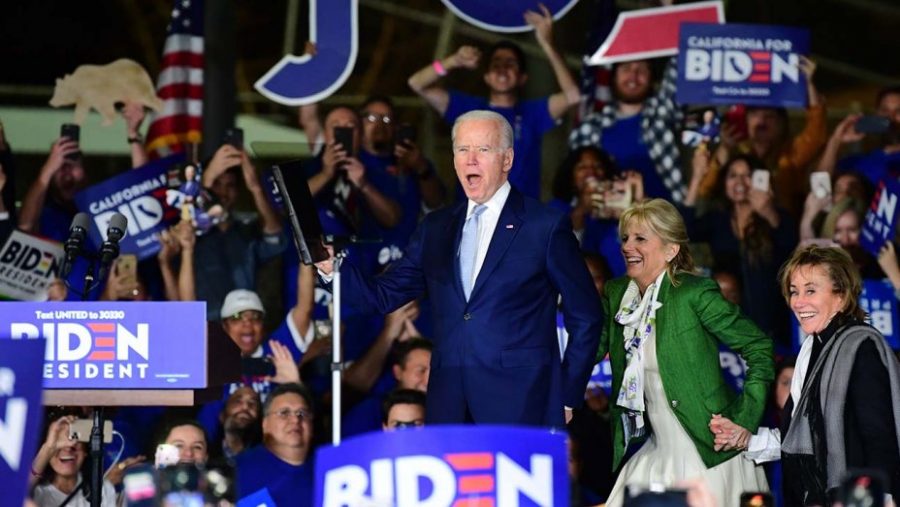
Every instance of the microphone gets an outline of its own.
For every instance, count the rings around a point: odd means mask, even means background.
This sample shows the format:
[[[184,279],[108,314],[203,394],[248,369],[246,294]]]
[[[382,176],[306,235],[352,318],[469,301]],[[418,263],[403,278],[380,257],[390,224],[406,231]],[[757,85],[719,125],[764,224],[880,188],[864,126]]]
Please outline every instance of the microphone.
[[[81,252],[90,224],[90,218],[87,213],[81,212],[76,214],[70,226],[69,236],[64,245],[65,252],[65,256],[60,269],[60,278],[66,279],[70,273],[76,258]]]
[[[127,228],[127,218],[123,215],[119,213],[114,213],[110,219],[107,231],[107,239],[101,244],[99,257],[100,259],[100,269],[99,280],[104,279],[108,272],[109,267],[113,260],[119,256],[119,242],[125,235]]]

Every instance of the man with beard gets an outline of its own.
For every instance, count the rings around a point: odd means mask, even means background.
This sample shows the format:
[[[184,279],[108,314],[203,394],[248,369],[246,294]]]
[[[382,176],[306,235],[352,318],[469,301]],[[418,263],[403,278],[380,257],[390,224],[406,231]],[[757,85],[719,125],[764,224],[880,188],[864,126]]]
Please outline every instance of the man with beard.
[[[642,174],[646,198],[662,198],[675,202],[681,202],[686,194],[685,180],[680,171],[680,154],[676,143],[677,133],[681,128],[682,114],[675,100],[675,85],[677,78],[677,67],[675,59],[671,59],[666,68],[664,77],[657,92],[653,94],[651,61],[647,60],[632,61],[615,64],[612,73],[613,100],[600,111],[584,118],[581,124],[572,131],[569,137],[569,145],[572,150],[582,146],[593,146],[601,148],[610,154],[622,171],[636,171]]]
[[[520,100],[520,92],[528,78],[524,53],[518,45],[506,40],[495,43],[487,52],[488,67],[483,78],[490,91],[487,98],[470,96],[446,88],[437,82],[451,71],[459,68],[475,70],[481,59],[481,50],[472,46],[462,46],[453,54],[429,64],[411,76],[408,81],[409,86],[443,117],[448,124],[453,124],[462,114],[475,110],[489,110],[500,114],[513,126],[515,158],[509,177],[510,183],[525,195],[539,199],[541,192],[541,148],[543,134],[555,127],[564,114],[580,100],[578,87],[552,42],[552,15],[546,7],[541,6],[542,13],[526,11],[525,21],[534,28],[537,41],[550,63],[561,91],[550,96],[532,100]]]
[[[721,130],[721,142],[715,152],[707,174],[701,183],[700,194],[707,197],[713,192],[719,177],[719,172],[729,159],[737,155],[751,155],[762,161],[772,173],[771,187],[777,206],[786,210],[794,217],[799,217],[808,188],[807,168],[819,153],[826,140],[827,133],[826,124],[827,119],[825,105],[818,93],[814,83],[816,64],[805,56],[800,56],[800,69],[806,77],[808,100],[805,126],[798,135],[790,137],[787,109],[770,107],[750,107],[746,108],[745,139],[741,126],[725,123]]]
[[[78,142],[66,137],[61,137],[53,143],[50,154],[40,170],[37,178],[26,193],[19,216],[19,227],[22,231],[41,235],[54,240],[63,241],[67,240],[70,224],[76,212],[74,200],[75,194],[86,186],[86,176],[82,161],[82,155]]]
[[[237,495],[240,500],[253,495],[253,505],[261,504],[299,507],[312,505],[313,487],[313,465],[310,456],[314,416],[312,399],[307,389],[298,384],[284,384],[274,390],[264,404],[262,424],[263,444],[245,452],[236,458]]]
[[[259,395],[249,386],[242,386],[230,395],[220,416],[220,421],[223,427],[224,433],[222,443],[222,454],[229,461],[233,461],[236,456],[245,450],[259,444],[261,440],[260,413],[261,402]]]

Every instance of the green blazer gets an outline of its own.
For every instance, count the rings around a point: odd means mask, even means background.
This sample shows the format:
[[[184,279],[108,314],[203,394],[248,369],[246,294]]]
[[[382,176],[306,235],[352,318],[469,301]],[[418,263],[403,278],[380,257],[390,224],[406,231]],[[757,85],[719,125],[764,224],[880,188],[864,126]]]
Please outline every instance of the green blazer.
[[[710,468],[737,455],[737,451],[717,452],[713,450],[714,438],[708,427],[712,414],[721,414],[754,433],[763,415],[770,385],[774,378],[773,342],[748,318],[741,313],[740,309],[723,298],[716,283],[710,279],[682,273],[675,276],[679,286],[674,286],[666,274],[657,299],[662,305],[656,315],[656,341],[657,359],[666,397],[677,418],[693,441],[705,465]],[[629,281],[626,276],[607,282],[602,299],[605,322],[598,356],[601,360],[608,351],[612,372],[611,418],[613,438],[613,467],[617,470],[625,451],[624,433],[621,417],[623,409],[615,404],[626,366],[623,326],[614,320]],[[741,355],[748,365],[742,395],[736,394],[723,380],[719,358],[719,342],[723,343]]]

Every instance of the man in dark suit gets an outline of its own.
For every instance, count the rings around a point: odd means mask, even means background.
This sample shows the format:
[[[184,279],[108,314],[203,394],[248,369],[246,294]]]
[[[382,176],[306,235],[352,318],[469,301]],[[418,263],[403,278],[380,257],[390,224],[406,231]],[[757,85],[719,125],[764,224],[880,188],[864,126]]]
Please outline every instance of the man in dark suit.
[[[434,309],[434,339],[426,414],[428,423],[498,423],[561,427],[570,417],[572,407],[580,406],[595,357],[603,319],[598,295],[583,261],[567,217],[512,188],[507,180],[514,158],[512,128],[501,115],[487,111],[473,111],[459,117],[452,128],[454,167],[469,200],[427,215],[411,239],[404,256],[378,278],[366,278],[348,261],[344,287],[348,300],[386,313],[427,292]],[[557,303],[560,295],[569,341],[561,359],[555,327]],[[323,276],[330,276],[331,262],[318,263]]]

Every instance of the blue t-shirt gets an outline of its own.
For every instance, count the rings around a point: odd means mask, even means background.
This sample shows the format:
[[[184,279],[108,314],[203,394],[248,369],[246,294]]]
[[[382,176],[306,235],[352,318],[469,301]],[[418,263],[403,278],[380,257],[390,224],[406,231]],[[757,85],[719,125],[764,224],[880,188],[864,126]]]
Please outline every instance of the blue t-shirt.
[[[473,110],[489,110],[500,114],[509,121],[514,133],[514,161],[509,176],[510,183],[522,193],[540,200],[541,186],[541,151],[543,135],[556,126],[558,122],[549,114],[549,97],[531,100],[521,100],[513,107],[493,107],[485,98],[471,96],[450,90],[449,95],[449,102],[444,118],[449,124],[453,124],[459,116]]]
[[[644,181],[644,189],[647,198],[662,198],[672,201],[671,194],[658,174],[654,163],[650,156],[648,146],[643,142],[641,125],[643,118],[639,113],[627,118],[617,119],[614,124],[602,130],[601,147],[612,156],[620,170],[633,170],[642,174]]]
[[[268,490],[269,495],[277,506],[294,506],[298,507],[311,506],[313,502],[313,467],[311,453],[306,462],[300,466],[290,464],[283,461],[270,452],[267,448],[261,445],[245,451],[236,457],[237,495],[239,499],[249,496],[264,488]]]

